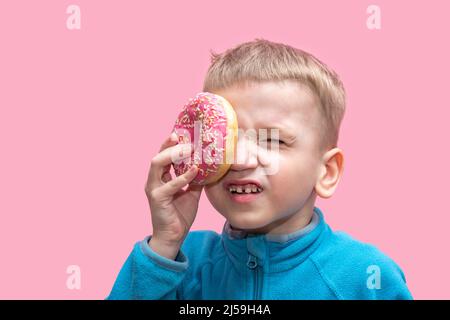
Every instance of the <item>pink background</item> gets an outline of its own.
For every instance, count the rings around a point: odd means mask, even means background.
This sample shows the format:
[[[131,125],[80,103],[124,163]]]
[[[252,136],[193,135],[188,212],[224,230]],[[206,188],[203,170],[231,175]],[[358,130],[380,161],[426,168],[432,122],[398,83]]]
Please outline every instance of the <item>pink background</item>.
[[[0,2],[0,250],[0,298],[102,299],[107,296],[121,266],[135,243],[151,232],[150,214],[144,188],[150,161],[169,132],[182,105],[201,88],[211,49],[220,52],[239,43],[261,37],[274,41],[287,43],[311,52],[331,66],[342,76],[348,95],[347,112],[342,126],[340,144],[346,156],[344,175],[334,198],[317,202],[333,229],[344,230],[360,240],[371,242],[393,258],[403,269],[414,298],[450,298],[449,218],[448,191],[450,153],[448,149],[449,125],[448,75],[450,70],[448,41],[449,1],[345,1],[345,6],[335,1],[171,1],[10,1]],[[220,233],[224,221],[203,195],[194,229],[213,229]],[[81,266],[81,291],[66,288],[66,267],[73,264]],[[81,30],[68,30],[66,9],[71,3],[81,7]],[[368,30],[366,9],[371,3],[381,7],[381,30]]]

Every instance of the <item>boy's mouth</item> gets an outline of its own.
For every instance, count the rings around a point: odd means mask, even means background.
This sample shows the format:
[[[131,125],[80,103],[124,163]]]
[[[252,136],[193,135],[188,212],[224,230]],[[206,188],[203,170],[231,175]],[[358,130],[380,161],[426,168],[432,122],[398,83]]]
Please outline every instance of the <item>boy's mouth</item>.
[[[254,195],[262,193],[264,189],[261,184],[258,181],[254,180],[234,180],[227,182],[225,185],[225,189],[232,195],[241,197],[247,195]]]
[[[228,186],[228,191],[233,194],[236,193],[236,194],[240,194],[259,193],[263,191],[263,189],[262,188],[254,184],[236,185],[232,185],[232,184]]]
[[[235,185],[231,184],[227,187],[229,196],[232,201],[239,204],[250,203],[259,198],[262,194],[264,188],[254,184],[249,183],[242,185]]]

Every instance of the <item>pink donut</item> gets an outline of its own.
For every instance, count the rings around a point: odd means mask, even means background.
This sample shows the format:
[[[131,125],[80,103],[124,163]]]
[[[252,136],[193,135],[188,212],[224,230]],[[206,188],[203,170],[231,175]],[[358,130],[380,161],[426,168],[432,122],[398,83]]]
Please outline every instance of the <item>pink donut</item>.
[[[175,174],[178,176],[184,173],[194,164],[198,166],[199,170],[197,175],[191,183],[205,185],[219,180],[229,169],[233,162],[236,149],[238,129],[238,124],[236,114],[230,103],[224,98],[218,95],[207,92],[199,93],[184,106],[175,123],[173,131],[177,134],[179,143],[193,143],[194,149],[190,159],[173,164]]]

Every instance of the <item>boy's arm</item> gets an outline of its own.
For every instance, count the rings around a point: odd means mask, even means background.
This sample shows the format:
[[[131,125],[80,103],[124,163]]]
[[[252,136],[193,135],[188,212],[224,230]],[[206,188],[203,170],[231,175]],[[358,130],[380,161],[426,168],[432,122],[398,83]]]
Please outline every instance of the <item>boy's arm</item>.
[[[148,244],[150,237],[146,237],[143,241],[136,243],[131,253],[124,264],[115,282],[111,292],[107,299],[117,299],[121,300],[130,299],[172,300],[177,299],[183,299],[180,287],[188,269],[189,263],[188,259],[180,249],[174,261],[156,253]]]

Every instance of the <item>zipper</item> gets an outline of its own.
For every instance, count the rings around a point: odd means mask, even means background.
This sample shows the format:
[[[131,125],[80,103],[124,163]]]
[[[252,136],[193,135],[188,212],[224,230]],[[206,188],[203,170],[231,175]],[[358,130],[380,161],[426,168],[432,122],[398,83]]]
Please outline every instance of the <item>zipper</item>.
[[[258,292],[260,291],[259,284],[259,267],[257,257],[251,254],[249,254],[249,257],[247,263],[248,268],[254,270],[254,284],[255,289],[254,296],[254,300],[258,300],[259,298],[260,293]]]

